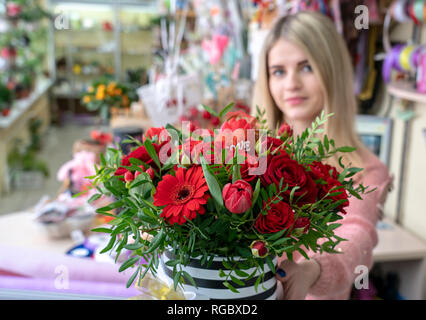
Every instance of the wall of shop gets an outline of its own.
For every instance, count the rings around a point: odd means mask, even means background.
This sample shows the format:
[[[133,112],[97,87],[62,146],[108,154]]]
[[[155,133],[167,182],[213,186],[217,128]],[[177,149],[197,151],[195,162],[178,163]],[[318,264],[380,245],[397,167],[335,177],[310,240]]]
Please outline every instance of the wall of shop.
[[[414,115],[409,124],[408,134],[406,138],[407,144],[407,152],[403,155],[404,129],[404,122],[401,115],[404,107],[404,102],[400,99],[394,98],[389,115],[393,120],[393,128],[389,170],[394,176],[394,189],[389,193],[385,209],[385,214],[392,219],[396,219],[397,215],[398,199],[398,191],[401,186],[400,180],[401,174],[401,164],[403,157],[405,160],[403,186],[403,191],[401,195],[401,205],[400,220],[402,225],[407,229],[426,241],[426,210],[425,206],[426,184],[426,138],[424,132],[426,129],[426,101],[423,103],[417,102],[413,103],[412,109]],[[412,26],[409,24],[400,24],[391,32],[391,40],[404,42],[412,35]],[[382,110],[386,110],[390,102],[390,98],[389,94],[384,94],[382,102]],[[421,43],[426,43],[426,26],[421,29]]]

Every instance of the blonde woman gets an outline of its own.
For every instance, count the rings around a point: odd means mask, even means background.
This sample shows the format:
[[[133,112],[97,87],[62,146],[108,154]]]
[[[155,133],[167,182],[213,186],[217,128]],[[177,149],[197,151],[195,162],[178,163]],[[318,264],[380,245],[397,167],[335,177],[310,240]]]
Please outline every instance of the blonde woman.
[[[353,86],[353,73],[349,54],[345,44],[331,20],[322,14],[311,12],[301,12],[294,15],[282,17],[274,24],[265,41],[260,59],[258,77],[256,81],[252,106],[265,110],[269,127],[274,128],[286,121],[297,135],[304,131],[323,110],[327,113],[334,113],[325,126],[325,134],[335,140],[336,146],[353,146],[357,148],[356,152],[345,155],[344,164],[365,168],[355,181],[378,189],[364,197],[363,202],[351,196],[349,208],[336,234],[348,240],[340,244],[338,249],[342,254],[322,254],[310,252],[310,261],[296,254],[293,262],[288,261],[285,256],[281,257],[277,274],[279,282],[279,297],[286,299],[348,299],[360,266],[373,267],[372,252],[378,241],[375,225],[379,217],[379,209],[383,203],[391,180],[386,166],[360,142],[354,128],[357,109]],[[338,157],[329,159],[329,164],[338,167]]]

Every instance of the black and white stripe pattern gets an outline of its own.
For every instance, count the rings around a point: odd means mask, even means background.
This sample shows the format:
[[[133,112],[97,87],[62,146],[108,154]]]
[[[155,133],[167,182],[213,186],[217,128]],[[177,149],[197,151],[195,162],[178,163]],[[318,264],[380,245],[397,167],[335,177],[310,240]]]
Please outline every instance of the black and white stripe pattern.
[[[259,284],[256,291],[254,285],[260,273],[258,272],[250,281],[244,281],[245,285],[241,286],[230,281],[233,286],[240,292],[236,294],[223,285],[224,279],[219,276],[219,269],[226,271],[222,263],[223,258],[219,257],[215,257],[209,268],[206,263],[203,267],[198,259],[191,259],[189,264],[182,269],[189,273],[193,278],[198,287],[198,289],[190,285],[184,285],[184,291],[192,291],[209,299],[266,300],[276,300],[276,292],[277,284],[274,272],[270,270],[265,261],[264,265],[265,275],[264,281]],[[160,268],[160,272],[167,281],[173,283],[173,268],[164,264],[169,260],[174,259],[174,255],[167,250],[161,257]],[[255,270],[253,269],[243,270],[250,274]],[[277,257],[272,261],[276,266],[277,262]]]

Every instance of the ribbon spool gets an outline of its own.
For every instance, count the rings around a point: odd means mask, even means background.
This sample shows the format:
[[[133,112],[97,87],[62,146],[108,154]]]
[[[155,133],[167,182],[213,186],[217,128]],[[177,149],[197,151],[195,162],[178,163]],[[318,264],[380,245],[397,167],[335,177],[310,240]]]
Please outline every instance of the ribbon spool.
[[[387,83],[390,81],[392,68],[393,69],[394,68],[401,72],[403,71],[399,63],[399,59],[400,53],[405,46],[401,44],[392,48],[387,54],[382,67],[382,75],[385,82]]]
[[[398,0],[393,3],[392,8],[392,15],[395,20],[399,22],[407,22],[411,20],[407,9],[409,4],[408,0]]]
[[[403,71],[410,71],[413,69],[411,63],[410,64],[411,58],[411,56],[413,52],[415,47],[412,45],[406,45],[401,51],[399,57],[399,61],[401,68],[402,66]]]
[[[424,0],[415,0],[413,4],[413,9],[414,15],[416,19],[419,23],[424,22],[425,22],[424,12],[425,4]]]
[[[419,24],[419,22],[415,15],[414,10],[414,3],[417,1],[415,0],[410,0],[407,4],[407,11],[410,17],[414,22],[415,24]]]

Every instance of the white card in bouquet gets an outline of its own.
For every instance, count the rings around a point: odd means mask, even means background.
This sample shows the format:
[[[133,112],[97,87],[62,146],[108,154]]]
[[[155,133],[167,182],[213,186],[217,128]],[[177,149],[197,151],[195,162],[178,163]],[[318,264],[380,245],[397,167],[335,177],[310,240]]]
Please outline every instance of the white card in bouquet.
[[[138,94],[140,99],[143,103],[153,125],[157,127],[164,126],[168,123],[174,124],[178,122],[180,116],[188,113],[190,108],[199,105],[202,101],[203,94],[202,89],[202,79],[196,74],[187,75],[170,76],[160,79],[154,84],[149,84],[138,89]]]

